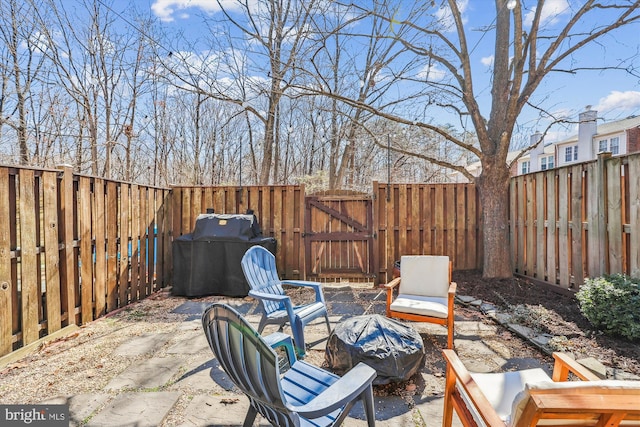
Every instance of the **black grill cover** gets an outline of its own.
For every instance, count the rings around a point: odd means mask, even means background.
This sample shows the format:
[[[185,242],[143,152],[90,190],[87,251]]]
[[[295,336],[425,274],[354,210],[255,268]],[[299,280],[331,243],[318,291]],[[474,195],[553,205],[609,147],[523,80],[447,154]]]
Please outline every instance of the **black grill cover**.
[[[193,240],[201,240],[224,239],[247,241],[261,237],[262,233],[255,216],[251,214],[242,215],[224,214],[203,214],[198,216],[192,235]]]
[[[260,228],[254,215],[210,214],[203,214],[198,216],[193,232],[179,237],[172,243],[173,261],[173,273],[172,294],[191,297],[210,295],[222,295],[236,297],[246,296],[250,288],[241,269],[241,260],[246,250],[255,245],[260,245],[275,254],[276,250],[276,239],[269,237],[262,237]]]

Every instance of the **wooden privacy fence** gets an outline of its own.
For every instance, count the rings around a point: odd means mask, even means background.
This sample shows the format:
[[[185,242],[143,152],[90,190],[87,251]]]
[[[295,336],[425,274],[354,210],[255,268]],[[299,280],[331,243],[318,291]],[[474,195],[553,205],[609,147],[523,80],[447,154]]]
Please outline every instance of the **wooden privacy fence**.
[[[390,184],[374,182],[373,186],[374,202],[374,225],[377,238],[377,257],[381,261],[378,276],[380,284],[390,280],[391,268],[395,260],[399,260],[402,255],[448,255],[452,261],[454,270],[464,270],[482,268],[482,233],[480,225],[481,211],[475,184]]]
[[[595,161],[519,176],[512,180],[510,189],[511,205],[511,244],[515,272],[553,284],[562,288],[577,290],[586,277],[597,277],[603,274],[623,273],[640,278],[640,154],[612,158],[609,153],[603,153]]]
[[[250,209],[254,211],[265,237],[275,237],[278,246],[276,258],[279,271],[285,278],[294,279],[304,277],[304,244],[302,240],[305,201],[304,186],[290,185],[286,186],[268,186],[182,187],[176,186],[172,188],[173,238],[189,233],[193,230],[197,216],[202,213],[206,213],[208,209],[213,209],[215,213],[234,214],[244,214]]]
[[[265,236],[273,237],[278,241],[277,262],[280,274],[287,279],[340,279],[341,272],[361,272],[364,278],[381,284],[390,280],[394,262],[406,254],[449,255],[456,270],[482,268],[481,204],[474,184],[390,184],[374,182],[371,195],[337,196],[306,196],[304,186],[187,187],[157,188],[73,174],[70,168],[47,170],[0,166],[0,357],[72,325],[82,324],[144,297],[170,283],[172,239],[192,231],[197,216],[211,208],[218,213],[245,213],[249,208],[256,214]],[[569,289],[577,289],[586,277],[618,272],[640,277],[640,154],[618,157],[601,155],[597,161],[514,177],[510,187],[510,225],[514,272]],[[326,257],[327,248],[340,248],[340,256]]]
[[[370,195],[339,196],[305,196],[304,186],[187,187],[155,188],[73,174],[70,169],[52,170],[0,167],[0,356],[70,325],[85,323],[170,284],[172,239],[193,230],[197,215],[211,209],[219,213],[245,213],[249,208],[255,212],[265,235],[278,241],[277,264],[283,278],[340,280],[340,270],[347,271],[357,264],[365,279],[380,283],[390,280],[393,263],[405,254],[448,254],[456,270],[482,268],[481,207],[474,184],[390,184],[374,182]],[[514,272],[570,289],[577,289],[586,277],[619,272],[640,277],[640,154],[613,158],[603,155],[596,161],[512,178],[510,192],[510,222]],[[345,248],[345,261],[332,256],[323,261],[320,247]],[[317,219],[306,218],[312,205]]]
[[[73,174],[70,168],[55,170],[40,170],[12,167],[0,167],[0,320],[0,356],[35,342],[40,338],[72,325],[83,324],[150,294],[166,284],[170,266],[168,262],[169,236],[169,190]]]
[[[334,210],[332,218],[319,217],[318,221],[305,218],[305,197],[304,186],[189,187],[172,187],[173,237],[192,232],[197,216],[211,208],[217,213],[245,213],[249,208],[255,212],[265,236],[274,237],[278,241],[277,264],[282,277],[289,279],[310,277],[331,280],[340,280],[340,274],[318,275],[315,270],[326,251],[313,249],[310,261],[305,258],[305,239],[317,240],[319,236],[314,226],[317,221],[323,222],[323,241],[328,241],[334,233],[338,243],[332,247],[342,248],[346,239],[355,241],[348,248],[361,248],[352,251],[357,263],[366,264],[371,260],[373,267],[363,269],[363,276],[380,283],[390,280],[394,261],[407,254],[450,255],[455,269],[473,269],[482,266],[482,256],[479,219],[481,212],[475,184],[390,184],[374,182],[370,206],[373,224],[369,224],[369,214],[361,208],[344,203],[350,196],[328,197],[333,205],[325,208],[325,213]],[[371,252],[358,241],[366,238],[359,225],[370,226],[374,239]],[[363,195],[354,195],[353,200],[360,203]],[[337,260],[333,259],[325,262],[335,264]],[[341,278],[355,279],[347,274]],[[357,236],[349,238],[349,233]],[[364,260],[358,258],[373,258]]]

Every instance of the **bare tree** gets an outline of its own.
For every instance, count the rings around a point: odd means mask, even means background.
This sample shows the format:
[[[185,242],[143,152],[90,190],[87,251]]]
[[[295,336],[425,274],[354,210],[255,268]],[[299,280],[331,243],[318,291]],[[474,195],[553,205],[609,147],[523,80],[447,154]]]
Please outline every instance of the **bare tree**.
[[[410,11],[401,8],[400,2],[387,1],[385,14],[373,9],[361,8],[362,19],[375,15],[388,22],[390,31],[387,37],[398,39],[404,47],[406,54],[422,58],[429,69],[413,82],[421,82],[420,94],[424,109],[437,107],[471,119],[476,132],[478,145],[474,145],[444,127],[413,118],[414,110],[395,108],[396,111],[309,87],[308,92],[332,97],[398,123],[428,130],[478,157],[482,165],[482,172],[476,181],[483,204],[484,259],[483,274],[489,278],[508,277],[512,276],[508,232],[508,190],[510,171],[507,155],[516,122],[523,109],[533,103],[532,97],[542,82],[553,72],[575,73],[581,70],[575,58],[585,47],[596,43],[618,28],[640,21],[640,1],[623,0],[602,2],[591,0],[572,6],[567,2],[571,17],[562,25],[547,25],[547,0],[537,0],[532,8],[526,9],[521,0],[495,0],[495,18],[483,31],[483,38],[494,37],[493,70],[490,83],[491,101],[488,116],[484,116],[477,92],[475,81],[475,64],[472,60],[474,46],[469,40],[471,29],[467,24],[456,0],[446,0],[441,2],[416,3]],[[454,164],[445,158],[421,154],[425,158],[439,165],[459,171],[470,179],[474,179],[461,164]],[[390,63],[386,72],[393,73],[394,68],[402,67],[404,55],[398,55],[398,64]],[[435,69],[446,77],[434,78],[429,72]],[[621,67],[616,64],[603,64],[598,69]],[[405,98],[418,99],[404,93]],[[397,99],[397,108],[403,100]],[[544,105],[534,105],[541,110]]]
[[[276,154],[280,149],[281,128],[284,124],[280,116],[280,104],[295,78],[296,62],[303,54],[309,32],[309,21],[317,7],[317,1],[303,2],[289,0],[273,2],[252,2],[244,0],[230,2],[217,2],[223,17],[222,21],[214,22],[209,19],[213,34],[211,56],[207,58],[199,58],[195,66],[193,55],[172,52],[171,58],[164,61],[174,80],[181,83],[183,89],[200,92],[218,100],[227,101],[238,106],[260,121],[263,127],[261,149],[257,154],[255,145],[251,145],[250,153],[259,170],[259,183],[266,183],[277,178],[280,159]],[[251,119],[251,139],[256,140],[255,125]]]
[[[126,119],[133,117],[130,113],[135,112],[135,103],[128,102],[132,96],[135,100],[137,85],[136,80],[141,58],[140,52],[140,44],[135,45],[137,38],[132,35],[133,29],[122,32],[116,30],[115,26],[117,18],[111,9],[98,0],[86,0],[81,3],[82,8],[67,11],[63,2],[47,0],[47,5],[53,19],[51,24],[40,18],[40,30],[47,45],[46,53],[57,69],[57,80],[74,102],[80,113],[78,144],[83,146],[85,131],[88,139],[92,174],[111,177],[112,155],[118,139],[127,131],[127,138],[131,138],[133,129]],[[129,71],[135,74],[130,78],[131,86],[126,84]],[[139,54],[133,53],[133,67],[128,60],[132,50]]]
[[[38,28],[34,22],[32,11],[28,4],[14,0],[0,2],[0,42],[3,46],[2,52],[6,59],[2,67],[2,101],[0,109],[3,113],[0,121],[0,125],[6,124],[15,131],[18,143],[20,163],[29,164],[31,155],[28,144],[29,135],[28,120],[32,85],[34,85],[45,62],[39,45]]]
[[[305,67],[310,79],[314,80],[319,87],[323,87],[332,93],[352,97],[357,100],[356,105],[347,105],[339,103],[337,97],[330,97],[330,103],[327,107],[330,118],[329,138],[329,188],[334,189],[354,184],[356,146],[359,130],[372,116],[371,112],[360,105],[364,104],[373,105],[383,110],[385,93],[396,84],[400,76],[396,75],[380,75],[381,70],[394,59],[399,51],[396,46],[399,39],[385,37],[388,25],[387,20],[379,18],[376,13],[371,13],[367,27],[370,31],[366,36],[366,49],[359,46],[362,34],[355,38],[351,26],[359,19],[354,19],[353,8],[331,4],[324,14],[313,20],[318,35],[317,48]],[[378,4],[373,4],[374,10],[378,10]]]
[[[135,141],[140,137],[141,129],[148,121],[142,123],[138,128],[138,116],[139,104],[146,93],[153,90],[147,82],[148,74],[146,70],[153,67],[153,58],[148,53],[151,42],[148,37],[153,23],[150,19],[138,19],[138,31],[131,35],[131,44],[125,44],[135,48],[135,54],[131,57],[124,56],[119,66],[130,64],[128,73],[124,72],[122,85],[124,89],[117,92],[117,96],[121,98],[120,102],[125,106],[122,112],[124,125],[122,131],[125,141],[123,145],[124,151],[123,173],[121,175],[128,181],[133,179],[132,171],[134,154],[136,150]],[[115,141],[110,142],[108,138],[108,154],[115,149]]]

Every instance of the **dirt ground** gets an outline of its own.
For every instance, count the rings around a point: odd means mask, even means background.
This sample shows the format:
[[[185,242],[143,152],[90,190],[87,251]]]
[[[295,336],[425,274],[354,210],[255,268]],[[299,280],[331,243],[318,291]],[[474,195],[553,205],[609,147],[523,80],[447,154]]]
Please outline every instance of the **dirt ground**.
[[[640,375],[640,342],[631,342],[623,338],[618,338],[604,335],[593,328],[580,311],[577,300],[574,296],[558,293],[538,284],[534,284],[521,278],[516,278],[501,280],[484,280],[479,271],[462,271],[454,273],[453,279],[458,283],[457,295],[469,295],[491,303],[502,309],[508,309],[512,312],[522,314],[520,323],[543,332],[556,336],[557,350],[573,353],[577,359],[589,357],[596,358],[606,366],[623,370],[636,375]]]

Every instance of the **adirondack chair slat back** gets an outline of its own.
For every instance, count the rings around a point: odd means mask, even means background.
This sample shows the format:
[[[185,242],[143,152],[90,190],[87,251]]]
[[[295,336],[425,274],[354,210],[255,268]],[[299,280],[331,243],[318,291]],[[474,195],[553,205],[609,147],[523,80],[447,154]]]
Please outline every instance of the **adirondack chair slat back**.
[[[272,334],[265,339],[231,306],[217,302],[208,307],[203,314],[202,323],[208,342],[220,365],[237,387],[248,397],[250,404],[243,426],[253,426],[258,413],[275,426],[314,426],[319,427],[340,426],[356,402],[360,401],[363,405],[368,426],[375,427],[375,412],[372,383],[376,376],[376,371],[362,362],[356,365],[342,378],[319,367],[297,359],[293,351],[288,351],[290,366],[282,375],[279,368],[278,357],[268,342],[279,348],[284,342],[289,349],[292,341],[282,333]]]
[[[224,371],[228,373],[236,386],[249,397],[251,404],[266,418],[274,425],[282,426],[299,425],[295,419],[298,415],[288,411],[283,401],[283,394],[279,382],[280,374],[276,354],[272,349],[247,321],[234,312],[221,305],[213,304],[205,313],[202,320],[205,333],[212,349]]]
[[[246,278],[252,290],[267,293],[274,295],[285,295],[277,271],[275,257],[272,253],[259,246],[254,246],[247,251],[241,262],[242,268]],[[260,300],[266,313],[270,314],[276,311],[284,309],[284,304],[276,301]]]

